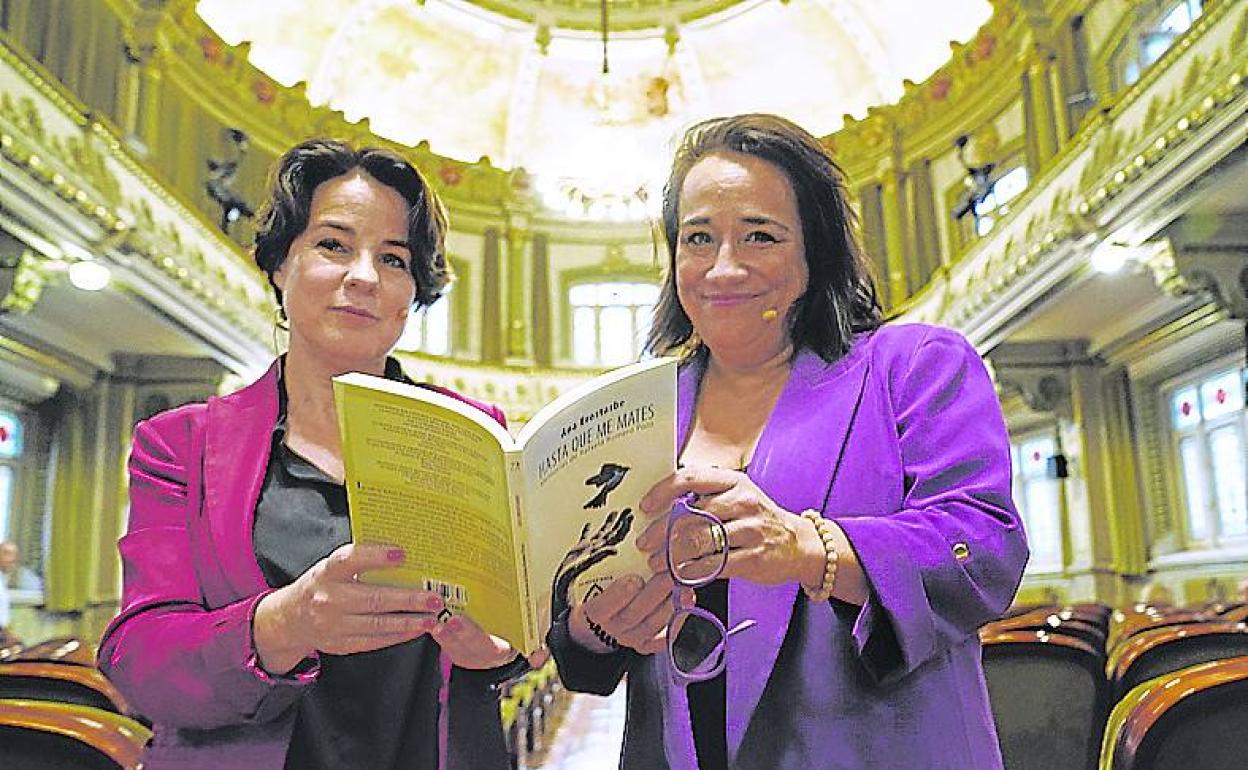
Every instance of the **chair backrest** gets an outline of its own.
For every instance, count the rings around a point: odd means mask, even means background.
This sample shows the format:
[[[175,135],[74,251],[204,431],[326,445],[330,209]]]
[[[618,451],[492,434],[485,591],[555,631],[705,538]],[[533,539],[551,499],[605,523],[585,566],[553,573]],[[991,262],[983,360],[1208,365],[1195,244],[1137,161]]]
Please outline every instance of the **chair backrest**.
[[[1208,621],[1214,618],[1210,613],[1186,610],[1174,607],[1138,606],[1127,610],[1116,611],[1111,618],[1107,640],[1107,649],[1111,655],[1118,646],[1135,634],[1149,629]]]
[[[1107,726],[1101,766],[1103,770],[1242,770],[1248,763],[1244,747],[1245,727],[1248,723],[1248,657],[1237,657],[1198,665],[1167,674],[1142,684],[1130,691],[1113,710]]]
[[[1055,632],[1037,631],[1008,631],[983,636],[983,665],[1006,770],[1094,770],[1108,702],[1103,654],[1084,641]]]
[[[67,663],[91,667],[95,667],[96,650],[94,645],[82,641],[74,637],[56,637],[23,649],[16,655],[15,660],[24,661],[39,661]]]
[[[127,717],[81,705],[21,700],[0,699],[0,766],[8,770],[140,770],[143,746],[151,739],[151,731]]]
[[[1120,697],[1138,685],[1156,677],[1195,665],[1221,659],[1248,655],[1248,626],[1243,623],[1206,622],[1156,628],[1136,633],[1125,641],[1110,659],[1107,668],[1115,699]]]
[[[1066,608],[1043,608],[990,622],[981,629],[981,638],[1010,631],[1057,632],[1083,640],[1100,653],[1105,649],[1107,629],[1102,618],[1096,614],[1068,607]]]
[[[74,664],[25,661],[16,661],[0,665],[0,698],[13,698],[78,704],[113,711],[120,714],[131,713],[124,698],[108,680],[97,670]]]

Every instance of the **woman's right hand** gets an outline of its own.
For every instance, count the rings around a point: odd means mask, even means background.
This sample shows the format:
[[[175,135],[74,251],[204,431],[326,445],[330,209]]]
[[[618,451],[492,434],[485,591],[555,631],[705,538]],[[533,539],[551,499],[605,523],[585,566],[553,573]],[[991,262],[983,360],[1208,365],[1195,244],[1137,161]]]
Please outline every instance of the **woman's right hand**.
[[[666,647],[666,628],[672,613],[671,596],[673,582],[668,572],[662,571],[645,580],[636,575],[628,575],[614,581],[603,591],[588,601],[575,607],[569,615],[569,632],[574,642],[589,650],[598,653],[612,652],[612,648],[601,641],[590,628],[590,620],[616,640],[621,647],[628,647],[644,655],[655,654]],[[691,606],[694,601],[693,590],[683,587],[682,605]]]
[[[376,544],[345,544],[315,564],[292,583],[267,595],[257,604],[253,626],[254,642],[260,663],[266,671],[278,675],[285,674],[314,652],[344,654],[375,650],[416,638],[432,629],[445,603],[436,593],[360,582],[356,577],[366,571],[401,565],[405,556],[400,548]]]

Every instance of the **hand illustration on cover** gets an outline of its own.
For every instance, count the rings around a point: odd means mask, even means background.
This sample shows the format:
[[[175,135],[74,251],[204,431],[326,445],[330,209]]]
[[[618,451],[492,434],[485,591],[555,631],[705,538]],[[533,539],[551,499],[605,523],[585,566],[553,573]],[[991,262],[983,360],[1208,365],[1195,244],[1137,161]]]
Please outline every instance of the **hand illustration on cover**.
[[[585,481],[585,485],[597,486],[600,491],[584,505],[583,509],[599,508],[605,506],[607,497],[621,483],[630,469],[626,467],[612,463],[604,463],[598,473]]]
[[[579,539],[565,555],[556,571],[552,586],[551,617],[556,619],[571,608],[571,588],[579,577],[597,564],[618,552],[617,546],[628,536],[634,519],[632,508],[627,507],[617,511],[612,511],[591,535],[592,522],[586,522],[582,528]],[[599,491],[583,508],[604,507],[608,494],[620,485],[629,468],[611,463],[605,463],[597,475],[587,480],[586,484],[600,487]]]

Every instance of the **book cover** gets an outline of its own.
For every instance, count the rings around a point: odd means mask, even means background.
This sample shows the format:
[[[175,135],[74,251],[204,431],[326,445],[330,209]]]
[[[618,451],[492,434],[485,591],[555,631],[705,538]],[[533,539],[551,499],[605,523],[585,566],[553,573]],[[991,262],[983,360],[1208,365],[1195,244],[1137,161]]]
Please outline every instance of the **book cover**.
[[[334,378],[353,540],[399,544],[408,554],[404,566],[370,573],[370,579],[412,585],[441,593],[452,610],[468,614],[481,626],[526,653],[541,645],[554,612],[590,597],[618,576],[631,573],[648,575],[645,559],[632,543],[644,527],[637,504],[644,492],[675,468],[675,360],[662,359],[626,366],[579,385],[538,412],[515,439],[479,409],[432,390],[359,373]]]

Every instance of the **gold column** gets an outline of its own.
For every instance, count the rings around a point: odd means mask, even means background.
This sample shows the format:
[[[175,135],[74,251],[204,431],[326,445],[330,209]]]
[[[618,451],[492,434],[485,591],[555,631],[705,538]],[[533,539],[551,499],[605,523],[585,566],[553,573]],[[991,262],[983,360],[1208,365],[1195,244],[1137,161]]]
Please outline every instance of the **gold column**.
[[[530,296],[532,331],[533,360],[536,365],[548,368],[552,362],[552,344],[554,331],[551,326],[551,311],[549,277],[549,237],[543,233],[537,233],[533,236],[531,253],[532,267],[532,280]]]
[[[45,608],[50,611],[79,611],[85,604],[88,571],[79,551],[86,542],[84,511],[91,497],[90,480],[91,475],[87,456],[88,438],[86,429],[90,422],[83,417],[89,410],[89,397],[84,394],[63,393],[54,398],[57,403],[53,408],[60,416],[59,421],[51,425],[57,436],[54,452],[53,485],[50,497],[50,547],[45,569]]]
[[[502,337],[501,302],[502,286],[501,282],[500,235],[498,228],[489,228],[485,230],[482,261],[481,336],[481,358],[484,363],[501,364],[503,360]]]
[[[885,308],[891,307],[890,289],[887,277],[887,252],[883,221],[881,187],[873,181],[859,188],[859,208],[865,248],[872,265],[880,301]]]
[[[1028,56],[1024,83],[1028,162],[1032,175],[1036,177],[1058,150],[1056,112],[1054,102],[1052,54],[1047,49],[1038,47]]]
[[[528,274],[528,249],[532,239],[527,217],[513,216],[509,222],[506,235],[507,255],[507,359],[528,359],[530,355],[526,295],[526,278]]]
[[[1137,457],[1130,409],[1131,399],[1129,379],[1126,370],[1119,370],[1103,378],[1101,392],[1104,409],[1104,435],[1106,464],[1100,470],[1105,475],[1110,501],[1110,531],[1114,570],[1122,574],[1143,574],[1147,569],[1147,550],[1143,519],[1145,511],[1140,492],[1140,470]]]
[[[893,307],[901,303],[908,295],[906,277],[906,237],[903,195],[900,178],[893,163],[886,161],[880,167],[882,210],[888,273],[886,280],[889,290],[889,296]]]

